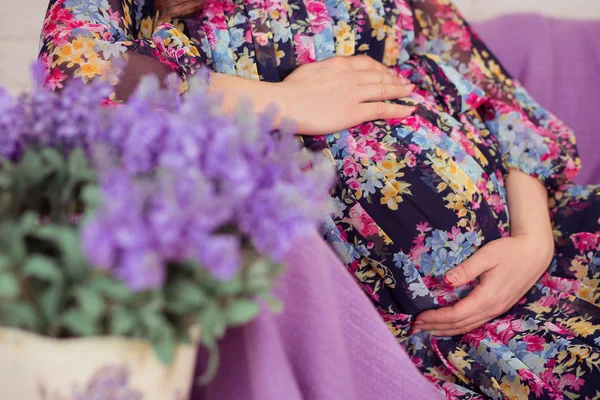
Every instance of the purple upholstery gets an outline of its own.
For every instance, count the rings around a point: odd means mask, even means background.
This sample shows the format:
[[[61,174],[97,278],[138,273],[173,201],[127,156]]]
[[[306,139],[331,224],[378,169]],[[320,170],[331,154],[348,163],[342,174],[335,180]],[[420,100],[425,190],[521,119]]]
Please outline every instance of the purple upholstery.
[[[288,270],[281,280],[278,298],[284,303],[284,312],[278,315],[264,311],[257,320],[246,326],[229,331],[221,344],[221,365],[217,377],[206,387],[194,387],[191,400],[385,400],[407,398],[418,400],[434,400],[443,398],[419,372],[396,341],[366,295],[326,243],[316,234],[299,241],[287,257]],[[197,374],[204,370],[206,355],[200,352]]]
[[[575,181],[579,183],[600,183],[600,146],[598,142],[600,138],[600,21],[561,20],[537,15],[508,15],[499,18],[473,24],[474,28],[511,73],[522,82],[534,98],[564,121],[575,131],[583,167],[581,172]]]

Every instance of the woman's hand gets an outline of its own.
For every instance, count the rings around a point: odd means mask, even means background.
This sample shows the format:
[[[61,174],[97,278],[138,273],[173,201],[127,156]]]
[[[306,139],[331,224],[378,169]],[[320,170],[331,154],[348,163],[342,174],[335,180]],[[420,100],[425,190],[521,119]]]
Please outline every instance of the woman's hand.
[[[281,116],[295,121],[298,133],[308,135],[322,135],[336,132],[371,120],[405,118],[414,112],[414,107],[386,103],[383,101],[403,98],[409,96],[414,89],[414,85],[400,77],[382,64],[367,56],[362,56],[334,57],[324,61],[300,66],[282,82],[278,83],[263,82],[215,73],[211,75],[210,91],[223,94],[223,107],[227,113],[233,110],[241,98],[249,99],[255,111],[261,112],[268,104],[273,103],[279,107]]]
[[[367,56],[355,56],[351,57],[335,57],[322,62],[303,65],[290,74],[281,84],[285,92],[281,105],[283,114],[296,121],[298,132],[307,135],[319,135],[331,133],[357,125],[363,122],[379,119],[405,118],[414,112],[414,107],[387,103],[383,101],[404,98],[411,94],[415,86],[394,73],[382,64]]]
[[[457,288],[479,277],[479,283],[467,297],[450,307],[426,311],[417,316],[413,332],[429,330],[438,336],[451,336],[467,333],[509,310],[533,286],[548,267],[553,257],[554,247],[552,228],[548,208],[546,189],[540,182],[518,170],[512,168],[505,181],[508,207],[510,218],[511,237],[499,239],[486,244],[467,260],[447,273],[444,281]]]
[[[413,333],[420,331],[432,331],[435,336],[453,336],[467,333],[509,310],[533,286],[548,267],[552,258],[553,248],[538,237],[524,235],[499,239],[489,243],[477,251],[467,260],[447,273],[444,278],[447,283],[457,288],[479,278],[480,282],[468,296],[452,306],[423,312],[417,318],[414,325]]]

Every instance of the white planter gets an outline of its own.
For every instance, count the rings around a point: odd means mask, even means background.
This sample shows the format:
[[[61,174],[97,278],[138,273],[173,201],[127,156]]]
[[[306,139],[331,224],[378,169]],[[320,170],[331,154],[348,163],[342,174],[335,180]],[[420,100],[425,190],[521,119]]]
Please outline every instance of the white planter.
[[[150,346],[144,342],[113,337],[58,340],[40,336],[19,330],[0,328],[0,400],[184,400],[188,398],[192,383],[196,351],[193,346],[180,346],[176,352],[172,366],[165,366],[156,358]]]

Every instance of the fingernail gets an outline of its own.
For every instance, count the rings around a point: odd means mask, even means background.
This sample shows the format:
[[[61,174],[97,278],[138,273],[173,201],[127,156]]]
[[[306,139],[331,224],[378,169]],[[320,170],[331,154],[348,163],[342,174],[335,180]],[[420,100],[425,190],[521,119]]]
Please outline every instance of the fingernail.
[[[451,285],[458,281],[458,277],[456,274],[449,272],[451,273],[447,273],[444,277],[444,281],[448,284]]]
[[[416,107],[411,107],[410,110],[410,114],[414,113],[418,108]]]
[[[420,325],[422,325],[425,323],[419,320],[416,320],[413,324],[414,325],[418,325],[416,326]]]
[[[413,84],[409,84],[411,85],[406,86],[407,89],[411,91],[413,91],[414,90],[416,86]]]

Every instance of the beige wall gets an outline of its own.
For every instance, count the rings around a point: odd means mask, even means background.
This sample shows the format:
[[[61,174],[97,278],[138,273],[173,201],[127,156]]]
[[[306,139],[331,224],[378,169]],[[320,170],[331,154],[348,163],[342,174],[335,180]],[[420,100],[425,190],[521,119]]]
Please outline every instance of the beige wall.
[[[0,85],[14,92],[19,92],[29,87],[29,68],[31,61],[35,59],[37,53],[39,32],[47,4],[47,0],[0,0]],[[532,12],[537,12],[560,17],[583,18],[593,18],[600,19],[600,0],[455,0],[468,19],[483,19],[515,11]]]
[[[475,19],[479,20],[491,18],[512,13],[537,13],[558,18],[581,19],[589,19],[600,20],[600,0],[453,0],[467,17],[472,20]]]
[[[35,59],[37,54],[39,33],[48,1],[44,0],[0,0],[0,85],[14,92],[19,92],[29,87],[29,71],[31,61]]]

